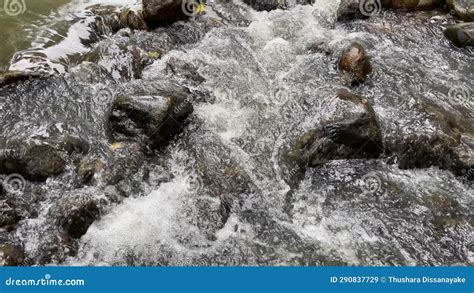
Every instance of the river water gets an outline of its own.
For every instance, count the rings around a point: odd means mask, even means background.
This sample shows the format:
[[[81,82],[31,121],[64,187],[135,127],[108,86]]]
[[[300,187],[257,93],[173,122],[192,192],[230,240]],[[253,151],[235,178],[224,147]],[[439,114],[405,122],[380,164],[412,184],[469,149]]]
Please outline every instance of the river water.
[[[171,175],[168,180],[142,196],[129,195],[123,202],[109,207],[106,214],[93,224],[80,240],[78,254],[68,258],[66,263],[85,265],[197,265],[201,264],[222,265],[437,265],[472,264],[472,204],[474,198],[472,184],[439,167],[405,170],[381,160],[335,160],[319,168],[309,169],[297,179],[285,155],[295,140],[338,111],[334,101],[336,92],[343,84],[336,66],[337,54],[355,39],[363,43],[372,57],[374,73],[370,81],[355,89],[372,103],[381,122],[383,135],[435,133],[439,127],[430,117],[412,107],[419,97],[446,108],[472,122],[472,99],[460,104],[451,100],[447,94],[453,86],[470,87],[474,76],[472,51],[453,49],[442,36],[442,27],[447,18],[428,14],[410,15],[388,12],[381,17],[346,25],[335,25],[335,13],[339,1],[319,0],[312,6],[298,6],[285,11],[257,12],[243,8],[250,24],[244,27],[229,25],[213,29],[198,43],[176,48],[144,70],[142,82],[152,84],[166,78],[166,62],[173,58],[186,61],[195,66],[206,81],[197,87],[216,98],[212,103],[197,103],[190,121],[180,138],[167,148],[163,166]],[[45,242],[44,234],[35,230],[47,226],[48,219],[43,211],[37,219],[22,221],[17,236],[25,242],[29,255],[38,254]],[[221,191],[231,189],[238,202],[232,209],[227,219],[220,218],[219,200],[212,196],[199,167],[208,168]],[[38,12],[24,14],[33,21],[55,18],[49,10],[64,3],[49,1],[49,9],[38,4]],[[377,193],[368,193],[361,187],[367,174],[380,181]],[[25,45],[19,41],[1,48],[8,55]],[[326,51],[314,52],[308,49],[313,43],[324,43]],[[435,224],[446,215],[450,220],[441,229]],[[2,34],[13,34],[13,29],[2,26]],[[93,190],[97,198],[105,197],[103,190]],[[42,207],[47,210],[55,202],[46,200]],[[241,189],[241,181],[246,181],[246,187]]]

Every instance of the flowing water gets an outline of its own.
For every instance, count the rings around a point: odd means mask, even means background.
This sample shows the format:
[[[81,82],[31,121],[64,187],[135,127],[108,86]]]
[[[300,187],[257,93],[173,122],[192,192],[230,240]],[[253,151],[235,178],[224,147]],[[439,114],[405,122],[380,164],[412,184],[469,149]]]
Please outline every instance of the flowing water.
[[[174,58],[192,63],[206,80],[194,89],[209,93],[215,100],[195,104],[192,116],[179,137],[165,150],[160,167],[151,172],[155,178],[168,173],[166,182],[155,185],[143,182],[139,194],[130,187],[124,200],[108,206],[102,217],[94,223],[80,240],[78,254],[67,258],[67,264],[90,265],[130,264],[135,265],[240,265],[438,265],[471,264],[474,260],[472,237],[473,188],[470,182],[437,167],[403,170],[382,160],[337,160],[299,174],[286,155],[295,140],[338,111],[335,92],[344,85],[336,66],[338,54],[355,39],[363,43],[372,58],[374,73],[370,80],[355,90],[369,99],[379,117],[384,135],[434,133],[438,126],[421,112],[414,111],[410,105],[420,98],[441,106],[472,123],[473,100],[468,100],[461,104],[452,101],[447,94],[452,86],[470,87],[474,76],[472,51],[452,48],[442,36],[442,27],[450,18],[424,14],[405,14],[386,12],[381,16],[345,25],[334,25],[338,0],[317,0],[313,6],[297,6],[285,11],[257,12],[241,6],[249,26],[228,25],[212,29],[199,42],[178,47],[145,68],[141,83],[152,84],[167,79],[166,63]],[[58,191],[42,204],[38,218],[23,221],[16,235],[26,243],[27,252],[35,256],[45,243],[47,215],[54,199],[61,195],[61,183],[46,182]],[[212,196],[215,189],[236,199],[226,219],[220,214],[221,199]],[[363,180],[369,174],[379,179],[379,188],[376,193],[364,193]],[[80,192],[105,199],[107,191],[88,187]],[[451,223],[440,228],[436,224],[440,217],[448,217]],[[310,49],[314,43],[325,44],[324,51],[315,52]]]

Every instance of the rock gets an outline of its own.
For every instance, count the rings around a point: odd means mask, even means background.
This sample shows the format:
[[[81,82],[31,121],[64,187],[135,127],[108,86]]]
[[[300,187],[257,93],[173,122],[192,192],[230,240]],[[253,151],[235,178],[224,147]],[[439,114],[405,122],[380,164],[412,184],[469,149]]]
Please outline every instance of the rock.
[[[412,107],[411,111],[416,115],[417,119],[428,122],[431,130],[423,132],[414,132],[406,133],[401,130],[388,130],[386,135],[383,138],[383,143],[387,154],[394,156],[389,162],[397,163],[400,169],[425,168],[433,166],[437,166],[441,168],[450,170],[457,175],[462,175],[474,167],[474,132],[472,119],[461,117],[429,101],[419,98]]]
[[[14,207],[9,204],[6,200],[0,200],[0,228],[5,229],[9,231],[13,229],[16,224],[21,218],[18,214]]]
[[[253,8],[258,11],[269,11],[277,9],[286,9],[298,4],[301,5],[310,4],[313,2],[309,0],[302,0],[290,1],[286,0],[282,1],[276,0],[244,0],[243,2],[249,5]]]
[[[136,143],[119,142],[111,145],[109,151],[109,158],[104,176],[107,184],[112,185],[116,184],[122,180],[129,177],[138,171],[139,168],[143,165],[144,161],[144,155],[140,145]]]
[[[185,120],[193,110],[191,102],[191,97],[182,92],[176,92],[168,91],[157,95],[141,96],[119,96],[115,102],[110,120],[114,134],[116,140],[132,140],[147,144],[153,147],[158,147],[168,143],[171,138],[180,131],[184,125]]]
[[[16,173],[20,174],[29,179],[42,181],[51,176],[59,175],[64,171],[66,164],[67,151],[66,150],[67,146],[61,146],[57,141],[39,140],[27,140],[0,140],[0,172],[5,174]],[[75,149],[75,145],[71,145],[71,149]]]
[[[108,118],[114,97],[113,92],[107,88],[107,84],[91,84],[86,82],[98,79],[104,83],[109,83],[113,82],[108,75],[103,72],[99,66],[93,66],[89,63],[72,69],[70,73],[45,79],[28,80],[15,87],[5,87],[0,89],[0,96],[2,100],[0,115],[1,122],[0,129],[0,173],[6,174],[17,173],[28,179],[36,181],[43,181],[49,177],[59,175],[67,168],[67,164],[79,159],[91,150],[98,153],[105,149],[109,139]]]
[[[446,0],[447,4],[452,13],[453,13],[460,19],[467,22],[473,22],[474,20],[474,1],[470,0]]]
[[[443,3],[439,0],[342,0],[337,11],[337,20],[342,21],[357,19],[362,19],[377,15],[381,12],[382,8],[389,9],[421,10],[441,7]]]
[[[141,78],[143,68],[150,63],[151,63],[146,53],[137,47],[126,44],[127,40],[117,40],[117,36],[103,41],[97,44],[94,49],[83,56],[82,59],[87,62],[93,62],[107,69],[108,73],[116,80],[121,81]],[[120,63],[116,61],[120,59]]]
[[[77,239],[86,233],[89,227],[100,215],[99,210],[97,204],[94,200],[86,198],[84,199],[80,197],[72,197],[70,198],[66,198],[62,201],[59,212],[60,216],[59,221],[60,221],[60,225],[71,238]]]
[[[0,71],[0,88],[7,85],[21,81],[28,80],[36,78],[41,78],[46,77],[46,76],[40,73],[29,72],[17,71]]]
[[[454,25],[448,27],[444,32],[445,37],[455,44],[457,47],[474,46],[474,22],[469,23],[462,23]]]
[[[146,23],[151,27],[156,27],[162,25],[168,25],[180,20],[185,20],[189,18],[189,16],[193,14],[192,6],[194,2],[188,2],[191,4],[188,4],[182,0],[143,0],[144,16]],[[191,7],[191,10],[188,11],[182,7],[184,6]]]
[[[439,0],[382,0],[382,6],[385,7],[393,9],[412,9],[417,10],[430,9],[442,6],[443,5],[443,1]]]
[[[125,8],[121,10],[117,7],[112,5],[107,5],[97,4],[92,6],[87,7],[86,9],[91,11],[94,14],[100,17],[101,22],[97,22],[97,27],[99,31],[107,32],[105,31],[110,30],[115,32],[123,28],[128,28],[140,30],[144,30],[148,29],[143,15],[143,11],[139,10],[135,11],[129,8]]]
[[[304,135],[297,144],[297,149],[298,159],[304,163],[314,167],[325,163],[331,160],[341,159],[362,158],[376,158],[382,153],[383,147],[379,124],[372,108],[367,99],[353,94],[344,89],[338,92],[337,96],[340,101],[336,102],[338,106],[343,109],[339,117],[335,117],[330,121],[323,122],[322,125]]]
[[[370,0],[365,2],[361,4],[360,1],[364,0],[342,0],[338,8],[337,13],[337,21],[343,21],[357,19],[362,19],[370,17],[370,12],[372,12],[371,8],[373,7],[374,14],[378,9],[376,4],[376,0]],[[368,9],[363,10],[361,5],[365,5]]]
[[[204,77],[198,73],[198,69],[194,65],[183,60],[176,58],[172,57],[167,60],[166,65],[166,73],[173,76],[175,78],[179,78],[193,85],[197,85],[205,81]]]
[[[356,85],[362,83],[366,80],[368,75],[372,72],[372,67],[368,56],[365,50],[361,44],[354,42],[349,47],[345,49],[339,62],[339,69],[345,73],[345,77],[351,84]]]
[[[23,264],[25,259],[24,251],[23,250],[20,246],[8,244],[4,244],[0,245],[0,266],[19,266]]]

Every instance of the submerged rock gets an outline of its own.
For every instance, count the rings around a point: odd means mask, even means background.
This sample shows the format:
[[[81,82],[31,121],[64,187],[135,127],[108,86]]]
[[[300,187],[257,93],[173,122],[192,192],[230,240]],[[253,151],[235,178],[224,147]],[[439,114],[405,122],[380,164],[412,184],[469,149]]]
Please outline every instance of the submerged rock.
[[[115,139],[131,139],[154,147],[158,147],[169,142],[170,139],[181,130],[186,119],[193,110],[191,97],[185,93],[181,92],[171,92],[162,92],[156,95],[142,96],[119,96],[115,102],[110,120],[114,133]]]
[[[59,213],[60,211],[59,221],[61,222],[61,226],[69,236],[75,239],[79,238],[86,233],[89,227],[99,216],[99,209],[96,202],[91,199],[83,199],[80,197],[66,197],[62,202],[60,206]]]
[[[342,0],[337,11],[337,19],[341,21],[366,18],[378,15],[382,9],[395,9],[416,10],[433,9],[431,8],[441,7],[444,3],[440,0]]]
[[[372,67],[368,56],[364,48],[360,43],[354,42],[349,47],[345,49],[339,62],[339,69],[346,73],[345,77],[350,83],[355,85],[362,83],[366,80],[368,75],[372,72]]]
[[[445,37],[455,44],[457,47],[474,46],[474,23],[462,23],[454,25],[448,27],[444,32]]]
[[[67,157],[74,152],[82,152],[83,145],[76,139],[70,139],[66,138],[58,140],[35,139],[13,140],[0,140],[0,173],[18,173],[29,179],[36,180],[44,180],[51,176],[59,175],[64,171],[67,161]]]
[[[0,200],[0,229],[12,230],[17,222],[21,219],[21,217],[13,206],[5,200]]]
[[[311,131],[303,136],[298,143],[297,150],[299,160],[311,166],[317,166],[332,160],[340,159],[363,158],[377,158],[383,151],[381,134],[376,115],[371,106],[366,98],[355,95],[344,89],[337,92],[337,97],[340,101],[336,102],[336,107],[341,108],[341,112],[330,120],[325,122],[319,127]]]
[[[411,133],[406,133],[402,130],[395,130],[395,133],[387,133],[383,139],[387,154],[395,155],[394,162],[398,164],[399,168],[403,169],[424,168],[436,166],[453,171],[457,175],[461,175],[474,167],[474,132],[472,119],[462,117],[458,116],[427,100],[421,99],[417,99],[415,104],[412,108],[412,112],[419,119],[430,123],[430,131]]]
[[[16,71],[0,71],[0,88],[7,85],[18,82],[19,81],[30,80],[30,79],[46,77],[46,75],[39,73],[30,72]]]
[[[284,1],[276,0],[244,0],[243,2],[249,5],[253,8],[258,11],[269,11],[277,9],[284,9],[292,7],[290,6],[299,5],[310,4],[313,2],[310,0],[298,0],[294,1],[282,0]]]
[[[25,259],[25,255],[23,250],[20,246],[8,244],[4,244],[0,245],[0,266],[19,266],[23,265]]]
[[[139,168],[143,165],[144,161],[144,155],[140,145],[136,143],[118,142],[111,145],[109,149],[109,159],[107,163],[106,170],[104,176],[104,178],[107,184],[112,185],[116,184],[122,180],[129,177],[138,171]]]

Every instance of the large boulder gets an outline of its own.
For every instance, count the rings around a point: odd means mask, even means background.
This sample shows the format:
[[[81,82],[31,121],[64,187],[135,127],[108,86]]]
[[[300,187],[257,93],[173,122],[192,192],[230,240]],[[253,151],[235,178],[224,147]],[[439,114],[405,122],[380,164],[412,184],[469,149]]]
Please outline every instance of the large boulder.
[[[154,27],[161,25],[168,25],[180,20],[184,20],[188,19],[194,12],[193,10],[194,8],[193,4],[196,3],[192,1],[178,0],[143,0],[144,16],[145,20],[149,26]]]
[[[453,13],[459,18],[464,21],[469,22],[470,22],[474,21],[474,1],[472,0],[446,0],[447,4],[450,9],[451,9],[451,13]]]
[[[193,110],[192,101],[191,96],[181,92],[162,92],[155,95],[137,96],[119,96],[115,102],[110,120],[114,133],[115,140],[132,140],[143,143],[152,147],[158,147],[168,143],[171,138],[181,130],[186,119]]]
[[[474,46],[474,23],[472,22],[470,23],[461,23],[453,25],[448,27],[444,32],[445,37],[449,39],[452,43],[458,47]]]
[[[318,166],[332,160],[358,158],[376,158],[382,153],[383,147],[380,129],[375,113],[366,98],[354,94],[345,89],[341,89],[337,94],[337,100],[335,104],[336,109],[339,109],[338,114],[327,121],[323,121],[318,127],[304,135],[297,144],[296,152],[300,161],[310,166]]]
[[[89,227],[100,215],[97,203],[91,198],[79,196],[67,196],[59,203],[56,211],[57,213],[59,222],[61,227],[68,235],[74,239],[77,239],[86,233]]]
[[[109,136],[108,123],[108,116],[114,97],[112,91],[108,89],[106,84],[94,85],[88,82],[97,80],[101,83],[110,82],[110,77],[102,72],[98,65],[85,64],[72,70],[69,74],[54,77],[44,80],[32,80],[25,81],[15,87],[8,86],[0,89],[0,95],[2,99],[2,109],[0,117],[3,122],[0,126],[0,173],[6,174],[17,173],[22,175],[28,179],[42,181],[49,177],[61,174],[66,168],[67,163],[75,160],[92,149],[99,151],[104,148]]]
[[[356,85],[362,83],[366,80],[368,75],[372,72],[372,67],[370,63],[370,60],[364,48],[361,44],[355,42],[348,46],[344,51],[339,61],[339,69],[344,72],[344,79],[350,83]]]
[[[441,107],[426,99],[418,98],[410,109],[416,119],[429,123],[430,127],[423,132],[406,132],[402,129],[389,129],[392,127],[387,125],[386,133],[383,138],[383,143],[387,153],[393,157],[388,161],[397,163],[400,169],[424,168],[435,166],[450,170],[457,175],[463,176],[474,167],[474,132],[472,119],[465,117],[459,116]],[[468,174],[468,179],[472,178],[472,174]]]

